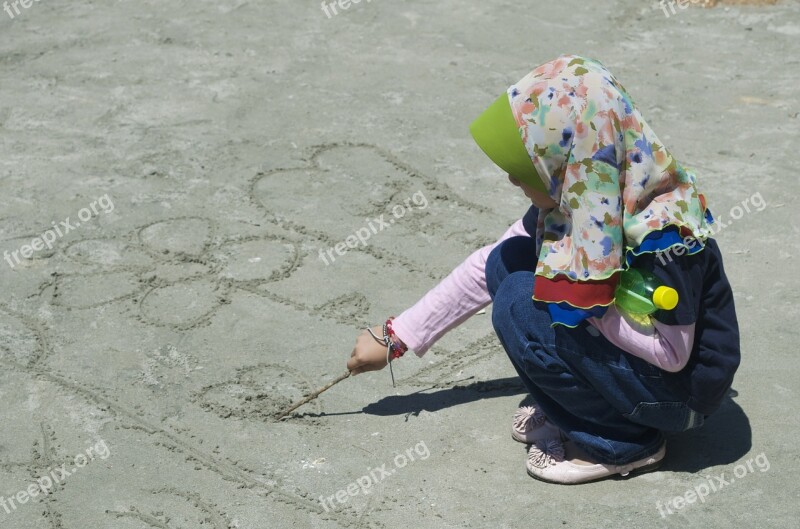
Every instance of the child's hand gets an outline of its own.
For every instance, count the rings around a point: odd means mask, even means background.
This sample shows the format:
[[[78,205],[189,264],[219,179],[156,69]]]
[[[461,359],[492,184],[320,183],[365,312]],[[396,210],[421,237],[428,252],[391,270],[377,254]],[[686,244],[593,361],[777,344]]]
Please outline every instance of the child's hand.
[[[356,344],[347,363],[348,370],[354,375],[370,371],[374,371],[382,369],[388,364],[386,347],[377,341],[365,330],[356,338]],[[383,334],[383,328],[381,324],[372,328],[375,335],[381,337]]]

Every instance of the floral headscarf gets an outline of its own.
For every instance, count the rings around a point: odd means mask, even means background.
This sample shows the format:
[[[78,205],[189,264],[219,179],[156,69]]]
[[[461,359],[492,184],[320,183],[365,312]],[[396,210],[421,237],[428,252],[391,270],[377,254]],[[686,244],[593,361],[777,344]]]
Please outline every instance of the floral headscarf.
[[[710,233],[709,223],[714,221],[695,185],[695,175],[681,166],[658,139],[635,106],[625,89],[602,64],[594,60],[575,56],[562,56],[537,68],[508,89],[509,102],[526,149],[551,198],[558,203],[558,207],[539,211],[537,234],[538,261],[533,299],[548,302],[554,322],[574,326],[587,317],[602,314],[612,302],[620,271],[624,270],[635,255],[681,245],[692,253],[701,249]],[[701,244],[683,244],[687,235]]]

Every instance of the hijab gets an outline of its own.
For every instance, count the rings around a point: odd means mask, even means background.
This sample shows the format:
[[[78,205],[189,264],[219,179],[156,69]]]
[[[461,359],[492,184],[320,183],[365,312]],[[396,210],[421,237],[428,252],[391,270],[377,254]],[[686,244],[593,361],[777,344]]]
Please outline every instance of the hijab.
[[[682,246],[691,253],[701,250],[711,233],[709,225],[713,220],[697,187],[695,174],[678,163],[647,123],[626,90],[608,70],[596,60],[571,55],[560,57],[538,67],[506,90],[509,104],[524,147],[546,192],[559,205],[539,211],[536,234],[538,260],[533,299],[548,303],[554,324],[575,326],[589,316],[600,316],[613,301],[619,273],[628,268],[635,255]]]

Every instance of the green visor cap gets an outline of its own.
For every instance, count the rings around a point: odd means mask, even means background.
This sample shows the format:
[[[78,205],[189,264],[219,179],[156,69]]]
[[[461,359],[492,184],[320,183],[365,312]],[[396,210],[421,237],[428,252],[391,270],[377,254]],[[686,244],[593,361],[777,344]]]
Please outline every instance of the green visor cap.
[[[521,139],[520,134],[509,103],[508,95],[504,93],[475,120],[470,124],[470,131],[477,144],[490,159],[502,169],[518,180],[540,191],[547,193],[544,184],[535,169],[531,159]]]

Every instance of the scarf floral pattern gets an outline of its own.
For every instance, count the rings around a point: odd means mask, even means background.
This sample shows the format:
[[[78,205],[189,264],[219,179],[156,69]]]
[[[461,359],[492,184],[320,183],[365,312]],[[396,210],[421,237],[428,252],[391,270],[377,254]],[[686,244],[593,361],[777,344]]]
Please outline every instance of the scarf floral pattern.
[[[697,252],[711,233],[709,223],[714,221],[696,187],[696,176],[677,162],[646,122],[625,89],[602,64],[594,60],[577,56],[562,56],[537,68],[507,90],[509,101],[523,142],[537,172],[557,207],[539,212],[536,241],[539,257],[533,299],[550,303],[554,322],[574,326],[587,317],[601,314],[613,300],[619,272],[627,268],[631,256],[645,251],[659,251],[678,244]],[[683,242],[686,235],[698,241],[699,245],[687,245]],[[677,233],[680,237],[663,237],[665,230]]]

